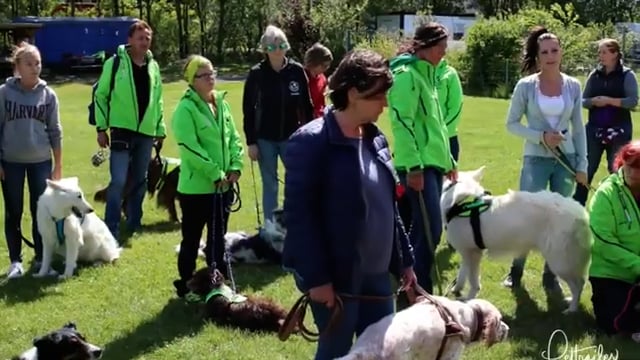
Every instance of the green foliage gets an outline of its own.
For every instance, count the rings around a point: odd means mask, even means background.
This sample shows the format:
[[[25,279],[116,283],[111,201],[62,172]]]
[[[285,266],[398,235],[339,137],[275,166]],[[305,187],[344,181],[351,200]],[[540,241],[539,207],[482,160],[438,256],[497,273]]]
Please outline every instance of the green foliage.
[[[595,59],[595,44],[600,35],[599,29],[595,26],[584,26],[578,23],[579,17],[570,3],[563,7],[554,3],[551,7],[551,12],[530,7],[515,14],[497,18],[481,19],[470,28],[465,38],[466,52],[461,58],[459,71],[463,77],[463,83],[467,93],[477,95],[507,97],[520,76],[520,62],[524,40],[532,27],[541,24],[559,37],[563,50],[562,71],[576,76],[594,65]]]
[[[357,49],[370,49],[382,55],[386,58],[389,59],[395,56],[398,47],[399,41],[398,36],[391,33],[385,32],[378,32],[369,39],[361,41],[356,44],[354,48]]]

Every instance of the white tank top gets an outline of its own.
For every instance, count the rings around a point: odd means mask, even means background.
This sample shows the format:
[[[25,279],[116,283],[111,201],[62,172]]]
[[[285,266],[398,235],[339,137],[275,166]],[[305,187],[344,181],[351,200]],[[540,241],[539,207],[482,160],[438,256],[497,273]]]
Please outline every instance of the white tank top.
[[[538,104],[540,108],[542,113],[552,128],[558,130],[557,127],[560,121],[561,116],[564,110],[564,100],[562,95],[558,96],[545,96],[538,88]]]

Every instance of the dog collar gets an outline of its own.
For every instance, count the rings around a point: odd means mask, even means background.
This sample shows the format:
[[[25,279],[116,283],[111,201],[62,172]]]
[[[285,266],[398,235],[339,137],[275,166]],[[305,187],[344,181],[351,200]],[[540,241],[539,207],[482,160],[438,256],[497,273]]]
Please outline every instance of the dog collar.
[[[248,299],[244,296],[236,293],[228,286],[223,284],[223,285],[209,292],[205,298],[205,303],[214,297],[218,296],[222,296],[226,298],[229,302],[234,303],[242,303]]]

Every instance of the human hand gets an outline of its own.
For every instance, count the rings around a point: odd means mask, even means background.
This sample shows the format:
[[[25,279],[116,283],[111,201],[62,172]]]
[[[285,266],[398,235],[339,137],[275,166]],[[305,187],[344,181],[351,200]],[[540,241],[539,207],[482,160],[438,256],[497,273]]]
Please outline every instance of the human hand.
[[[597,107],[602,107],[608,105],[609,99],[611,98],[604,96],[596,96],[591,99],[592,104]]]
[[[105,148],[109,146],[109,137],[105,131],[99,131],[97,135],[97,142],[100,148]]]
[[[457,182],[458,174],[458,173],[457,169],[454,169],[452,170],[446,174],[447,179],[453,182]]]
[[[162,149],[164,138],[160,137],[156,137],[154,141],[154,148],[155,146],[158,150]]]
[[[332,285],[333,284],[330,283],[316,287],[309,290],[309,296],[312,301],[326,305],[328,308],[332,308],[335,304],[335,293]]]
[[[252,161],[257,161],[259,157],[259,151],[258,146],[254,144],[255,145],[249,145],[248,149],[248,153],[249,157]]]
[[[424,187],[424,178],[423,174],[421,170],[410,172],[407,175],[407,185],[412,189],[416,191],[422,191]]]
[[[417,283],[417,278],[412,266],[404,270],[401,281],[401,286],[400,290],[402,291],[406,291],[414,288],[414,287]]]
[[[61,179],[62,174],[61,167],[59,166],[55,166],[51,174],[51,179],[56,181]]]
[[[559,146],[564,139],[564,137],[561,133],[556,131],[552,132],[546,132],[545,130],[543,137],[543,141],[552,148],[555,148]]]
[[[575,178],[577,183],[578,183],[586,187],[589,187],[587,174],[584,172],[577,172]]]
[[[232,184],[237,182],[238,181],[240,176],[240,172],[236,171],[231,171],[227,173],[226,178],[227,183],[228,183]]]

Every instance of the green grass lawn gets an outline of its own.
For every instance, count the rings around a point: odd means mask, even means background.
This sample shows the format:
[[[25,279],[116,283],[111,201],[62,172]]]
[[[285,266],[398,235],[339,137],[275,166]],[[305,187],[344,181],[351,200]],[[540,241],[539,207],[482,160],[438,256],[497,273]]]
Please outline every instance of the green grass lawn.
[[[179,228],[166,224],[167,215],[154,207],[155,201],[146,201],[143,223],[146,230],[132,238],[120,261],[114,266],[80,269],[77,276],[64,282],[53,279],[35,280],[30,273],[20,279],[0,283],[0,359],[6,359],[31,346],[32,339],[73,319],[89,340],[106,348],[104,358],[108,360],[146,359],[310,359],[316,346],[295,336],[283,343],[273,335],[256,335],[223,328],[202,322],[196,308],[186,305],[175,297],[172,284],[177,274],[174,246],[180,242]],[[488,299],[498,306],[511,328],[510,341],[491,348],[476,347],[467,351],[463,359],[543,359],[553,330],[563,330],[571,346],[580,349],[603,343],[605,354],[619,350],[619,359],[639,358],[634,351],[638,347],[626,341],[597,339],[590,335],[593,326],[589,285],[584,291],[580,314],[564,316],[558,300],[548,300],[541,288],[542,261],[538,255],[531,255],[523,279],[526,290],[514,295],[499,284],[509,268],[509,262],[495,262],[485,259],[482,265],[482,289],[479,296]],[[507,133],[504,124],[508,101],[467,97],[465,101],[461,131],[461,169],[472,169],[486,164],[485,187],[496,195],[517,187],[521,162],[522,140]],[[90,97],[89,85],[65,84],[56,88],[61,104],[61,114],[64,126],[64,176],[78,176],[88,199],[108,181],[108,165],[94,168],[88,160],[96,149],[95,130],[87,124],[86,108]],[[299,296],[290,277],[276,267],[254,266],[236,266],[234,270],[237,284],[244,293],[255,293],[277,299],[288,309]],[[252,231],[256,226],[255,199],[248,164],[241,180],[243,208],[231,216],[230,230]],[[442,246],[438,255],[439,265],[448,284],[454,277],[460,258]],[[223,83],[218,87],[229,90],[228,98],[238,125],[241,130],[241,83]],[[185,85],[181,82],[165,85],[165,108],[168,122]],[[588,359],[565,353],[564,338],[556,337],[546,358],[567,359]],[[3,240],[0,245],[0,271],[4,272],[9,260]],[[170,133],[163,153],[168,156],[177,156],[176,146]],[[385,114],[378,124],[389,134],[389,125]],[[25,212],[22,229],[30,229],[30,216]],[[27,266],[33,255],[32,250],[24,247]],[[578,354],[596,356],[598,349],[592,348]],[[104,211],[103,204],[95,204],[100,216]],[[597,179],[605,173],[603,165]]]

